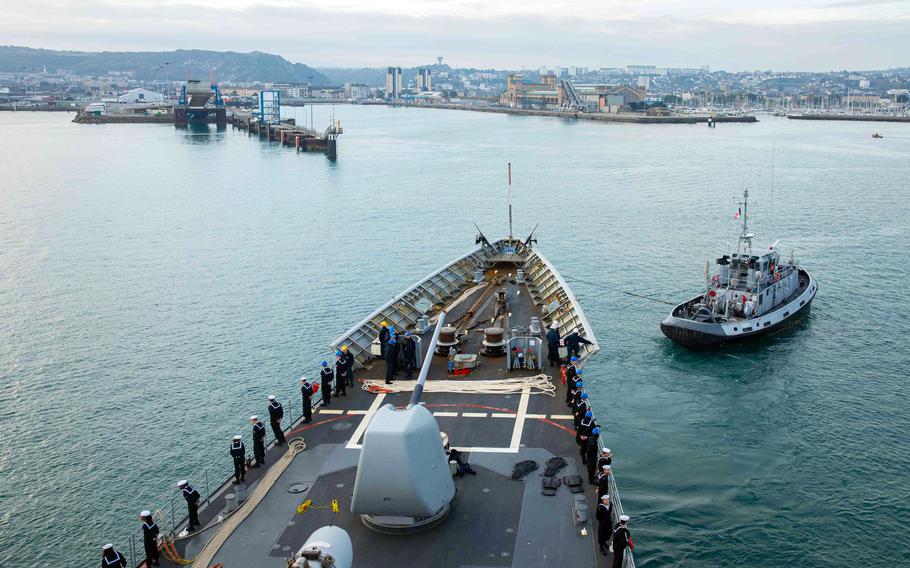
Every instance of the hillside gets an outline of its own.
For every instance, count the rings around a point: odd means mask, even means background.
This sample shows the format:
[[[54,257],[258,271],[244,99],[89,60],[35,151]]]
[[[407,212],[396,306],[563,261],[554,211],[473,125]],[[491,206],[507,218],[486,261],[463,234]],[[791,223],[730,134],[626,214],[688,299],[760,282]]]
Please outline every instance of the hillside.
[[[79,75],[98,76],[112,72],[131,73],[134,78],[141,80],[179,80],[185,78],[187,66],[192,78],[207,78],[210,70],[214,68],[217,80],[231,82],[311,82],[315,85],[328,85],[330,80],[323,74],[304,64],[292,63],[277,55],[259,52],[242,53],[199,50],[181,50],[162,52],[95,52],[59,51],[13,46],[0,46],[0,72],[46,71],[53,73],[62,70]]]

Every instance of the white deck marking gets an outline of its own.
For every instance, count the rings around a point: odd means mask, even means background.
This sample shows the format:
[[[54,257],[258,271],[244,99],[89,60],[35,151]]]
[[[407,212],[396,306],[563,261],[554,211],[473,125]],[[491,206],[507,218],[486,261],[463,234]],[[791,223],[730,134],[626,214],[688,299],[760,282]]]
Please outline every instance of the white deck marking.
[[[458,412],[457,412],[436,411],[438,412],[433,412],[433,416],[440,417],[456,417],[458,416]]]
[[[530,414],[526,414],[526,418],[529,419],[546,419],[548,415],[544,414],[532,414],[528,413]]]
[[[571,415],[552,415],[551,414],[550,419],[557,420],[574,420],[574,417]]]
[[[518,416],[514,413],[493,413],[492,412],[491,417],[496,418],[510,418],[514,419]]]
[[[451,446],[462,452],[487,453],[518,453],[518,449],[515,449],[503,447],[473,447]]]
[[[374,399],[368,410],[345,447],[348,449],[361,449],[362,445],[360,441],[372,417],[381,405],[386,395],[385,393],[379,393]]]
[[[461,417],[472,418],[485,418],[489,415],[487,413],[471,412],[463,412]]]
[[[525,422],[530,394],[530,388],[526,387],[522,391],[517,413],[515,424],[513,430],[510,446],[510,450],[514,452],[518,452]]]
[[[349,415],[365,415],[370,411],[366,410],[349,410],[347,411]]]
[[[318,412],[321,414],[330,414],[339,415],[344,413],[346,411],[339,409],[329,409],[321,408]]]

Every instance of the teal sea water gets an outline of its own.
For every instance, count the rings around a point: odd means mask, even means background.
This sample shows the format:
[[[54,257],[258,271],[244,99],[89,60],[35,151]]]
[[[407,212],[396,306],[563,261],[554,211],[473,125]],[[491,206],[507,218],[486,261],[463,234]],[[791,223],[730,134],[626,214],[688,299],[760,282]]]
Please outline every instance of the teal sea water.
[[[0,542],[0,566],[35,565],[25,558],[54,558],[57,566],[95,565],[101,543],[122,541],[137,525],[137,512],[172,494],[174,482],[216,462],[228,476],[227,439],[248,427],[249,414],[264,413],[268,393],[289,400],[301,373],[314,373],[329,340],[413,281],[473,247],[475,221],[491,238],[505,234],[505,162],[513,164],[516,232],[526,234],[539,221],[539,246],[564,275],[596,283],[572,285],[605,348],[590,365],[590,388],[616,458],[615,469],[633,532],[639,566],[789,566],[910,565],[910,370],[910,309],[905,293],[910,264],[910,126],[898,124],[795,122],[765,116],[754,125],[634,126],[449,111],[338,106],[344,129],[337,163],[261,142],[231,128],[183,130],[157,125],[73,125],[66,114],[0,113]],[[745,185],[753,189],[753,222],[760,247],[779,239],[819,280],[819,295],[798,330],[711,354],[687,352],[664,339],[657,326],[670,307],[620,293],[624,290],[675,301],[698,291],[705,259],[714,259],[736,243],[735,202]],[[316,124],[326,124],[330,107],[319,107]]]

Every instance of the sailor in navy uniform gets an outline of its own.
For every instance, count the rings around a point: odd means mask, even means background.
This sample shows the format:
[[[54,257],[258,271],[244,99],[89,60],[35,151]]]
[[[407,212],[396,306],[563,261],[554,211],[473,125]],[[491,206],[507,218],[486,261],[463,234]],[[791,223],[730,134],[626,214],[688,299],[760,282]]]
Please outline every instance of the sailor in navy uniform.
[[[321,378],[322,401],[324,406],[328,406],[331,400],[332,382],[333,382],[334,374],[327,361],[322,361],[321,366],[322,366],[320,378]]]
[[[245,445],[243,444],[241,435],[235,435],[232,440],[230,450],[230,454],[233,460],[235,480],[235,484],[244,481],[245,467]]]
[[[631,535],[627,527],[627,523],[629,519],[629,515],[620,515],[619,521],[614,527],[612,536],[613,568],[623,568],[624,552],[626,547],[632,548]]]
[[[188,523],[187,531],[192,532],[201,524],[198,517],[198,509],[201,496],[198,491],[188,484],[187,480],[182,480],[178,482],[178,488],[180,488],[188,506],[189,523]]]
[[[102,568],[127,568],[128,565],[125,557],[114,549],[113,544],[110,543],[103,546],[102,555],[102,560],[101,564]]]
[[[411,338],[411,334],[408,330],[404,335],[404,339],[402,343],[401,350],[403,357],[403,362],[406,372],[406,380],[413,380],[413,370],[417,368],[416,347],[416,342]]]
[[[347,346],[342,346],[341,350],[343,353],[343,360],[345,364],[347,372],[346,375],[347,385],[351,387],[355,386],[354,377],[354,369],[355,359],[353,355],[349,350]]]
[[[392,379],[394,378],[396,370],[398,356],[399,352],[397,347],[397,343],[395,339],[389,339],[384,355],[386,360],[386,373],[385,384],[392,384]]]
[[[347,362],[342,352],[337,350],[336,355],[335,371],[336,383],[336,395],[346,396],[347,376]]]
[[[145,510],[140,513],[140,520],[142,521],[143,541],[146,558],[145,562],[147,566],[160,565],[160,554],[157,541],[160,532],[158,527],[154,520],[150,511]]]
[[[608,555],[609,540],[611,536],[613,524],[612,519],[613,507],[608,493],[600,497],[600,502],[597,507],[595,515],[598,522],[597,539],[601,554]]]
[[[612,465],[612,453],[610,448],[604,448],[601,452],[601,456],[597,460],[597,469],[598,471],[602,469],[603,465]]]
[[[611,474],[611,465],[604,465],[601,470],[601,473],[598,479],[597,486],[597,494],[599,499],[604,495],[609,494],[609,478]]]
[[[587,448],[587,440],[592,434],[597,425],[592,412],[588,410],[586,414],[581,420],[576,430],[576,441],[579,446],[579,450],[583,465],[587,460],[587,456],[586,452]]]
[[[283,417],[283,407],[276,399],[274,395],[268,396],[269,402],[269,413],[271,426],[276,439],[276,445],[281,446],[285,444],[286,442],[280,423]]]
[[[570,389],[568,394],[569,398],[567,402],[567,406],[573,407],[579,400],[581,395],[584,391],[583,389],[584,383],[576,377],[574,384],[574,387]]]
[[[311,398],[313,393],[312,386],[306,378],[305,376],[300,379],[301,387],[301,391],[303,406],[303,423],[306,424],[312,422],[312,405]]]
[[[548,348],[548,359],[551,367],[559,363],[560,361],[559,352],[558,354],[560,335],[558,330],[560,325],[556,322],[553,322],[550,326],[546,336]]]
[[[255,415],[251,416],[252,428],[253,450],[255,460],[255,464],[251,467],[258,467],[265,463],[265,444],[266,430],[265,425],[257,418],[259,417]]]
[[[388,327],[386,321],[382,321],[380,330],[378,334],[378,339],[380,347],[380,358],[385,360],[385,355],[387,343],[390,338],[390,331]]]
[[[591,435],[587,437],[585,449],[584,462],[587,466],[588,478],[590,484],[595,484],[596,480],[595,476],[597,471],[599,471],[598,465],[597,452],[599,441],[600,427],[596,427],[591,430]]]
[[[574,405],[573,409],[574,425],[577,430],[580,423],[591,409],[588,402],[589,396],[587,393],[582,393],[577,401]]]

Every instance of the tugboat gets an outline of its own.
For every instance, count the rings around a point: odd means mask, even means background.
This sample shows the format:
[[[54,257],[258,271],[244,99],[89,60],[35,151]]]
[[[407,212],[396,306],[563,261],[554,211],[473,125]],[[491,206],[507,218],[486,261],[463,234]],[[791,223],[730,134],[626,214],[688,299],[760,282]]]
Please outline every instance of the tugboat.
[[[875,139],[882,139],[883,137],[884,136],[879,133],[875,133],[871,136]]]
[[[666,337],[685,347],[700,348],[720,346],[775,332],[790,327],[805,313],[817,291],[817,282],[810,273],[794,262],[792,252],[787,262],[782,262],[775,243],[763,254],[753,254],[753,234],[748,229],[748,188],[734,218],[742,218],[742,229],[736,254],[722,256],[715,261],[719,268],[716,274],[710,276],[707,261],[705,267],[705,292],[675,307],[670,314],[661,324],[661,329]]]

